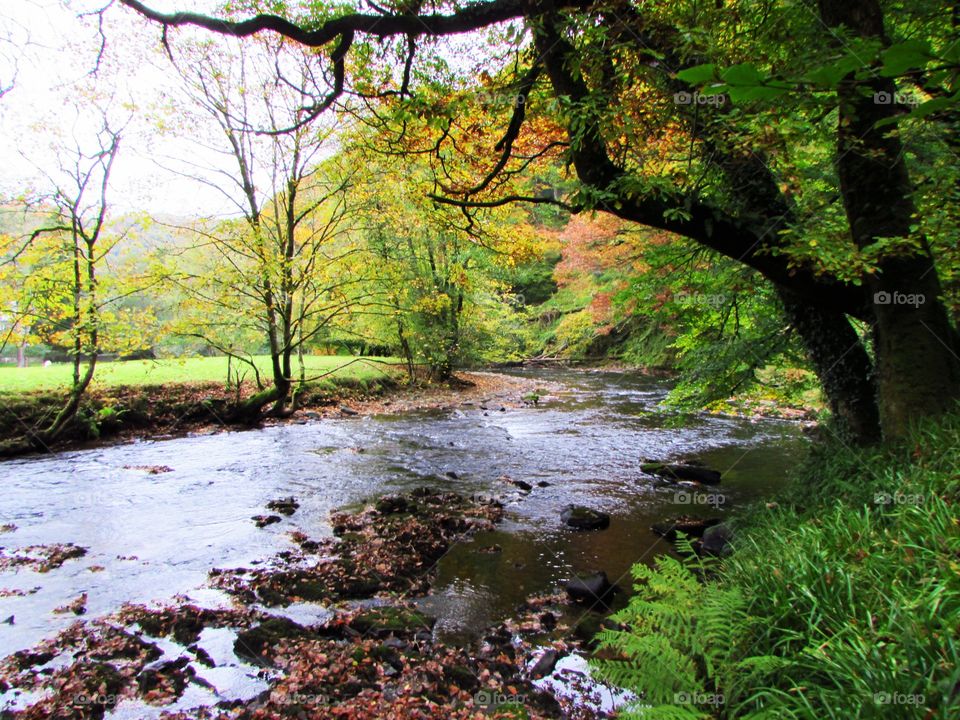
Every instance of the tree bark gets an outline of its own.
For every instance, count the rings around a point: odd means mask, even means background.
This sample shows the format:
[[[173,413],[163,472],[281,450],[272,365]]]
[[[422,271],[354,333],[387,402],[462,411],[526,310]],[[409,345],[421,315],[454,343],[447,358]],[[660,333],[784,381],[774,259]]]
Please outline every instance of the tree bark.
[[[863,82],[849,75],[838,86],[839,115],[836,163],[844,205],[854,243],[861,249],[869,248],[882,239],[903,238],[902,248],[882,254],[877,263],[877,273],[868,276],[868,288],[873,298],[880,411],[885,438],[902,438],[915,420],[952,411],[960,397],[960,363],[955,332],[941,299],[941,285],[927,241],[910,230],[917,210],[912,199],[913,191],[896,124],[878,128],[876,123],[893,117],[898,111],[894,104],[875,102],[875,93],[897,93],[893,79],[877,77]],[[844,27],[861,37],[885,39],[882,10],[876,0],[819,0],[822,21],[830,28]]]
[[[805,301],[783,287],[777,290],[790,323],[799,335],[820,382],[835,420],[837,432],[849,442],[860,445],[874,444],[881,439],[880,418],[877,404],[872,362],[859,336],[843,314],[822,309]]]

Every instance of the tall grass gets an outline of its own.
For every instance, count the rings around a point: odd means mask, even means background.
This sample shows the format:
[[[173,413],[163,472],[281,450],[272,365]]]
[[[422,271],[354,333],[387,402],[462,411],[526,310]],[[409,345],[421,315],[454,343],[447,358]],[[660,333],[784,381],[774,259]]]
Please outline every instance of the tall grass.
[[[597,663],[602,674],[636,691],[642,700],[626,716],[653,718],[960,718],[960,417],[950,417],[918,428],[909,442],[894,448],[865,452],[830,443],[817,449],[802,469],[790,494],[777,507],[756,509],[741,522],[734,553],[724,562],[663,560],[654,571],[639,571],[639,593],[618,617],[628,629],[604,633],[601,643],[620,658]],[[652,635],[669,646],[655,675],[643,670],[648,664],[644,651]],[[685,579],[710,577],[693,591]]]

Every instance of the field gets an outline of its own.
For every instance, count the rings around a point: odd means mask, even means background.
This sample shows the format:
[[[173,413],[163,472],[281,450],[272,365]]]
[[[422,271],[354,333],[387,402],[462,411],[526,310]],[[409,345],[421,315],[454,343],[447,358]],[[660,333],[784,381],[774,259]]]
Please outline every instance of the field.
[[[196,357],[182,359],[138,360],[98,363],[93,387],[139,386],[194,382],[225,382],[227,377],[227,357]],[[325,379],[341,379],[372,380],[395,374],[395,370],[385,363],[396,363],[394,358],[359,358],[352,356],[306,356],[307,379],[329,373]],[[45,367],[39,364],[25,368],[0,366],[0,393],[19,393],[67,388],[70,383],[72,368],[67,362]],[[255,360],[265,381],[269,381],[269,356],[257,356]],[[253,373],[248,370],[246,379],[253,380]],[[299,373],[295,365],[294,373]]]

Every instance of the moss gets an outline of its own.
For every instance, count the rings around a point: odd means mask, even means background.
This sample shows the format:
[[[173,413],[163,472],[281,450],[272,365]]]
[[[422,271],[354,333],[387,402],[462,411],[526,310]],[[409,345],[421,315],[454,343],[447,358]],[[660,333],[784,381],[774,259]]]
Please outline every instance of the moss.
[[[432,629],[435,619],[416,611],[400,607],[384,606],[367,610],[356,616],[350,623],[350,627],[357,631],[365,634],[369,633],[374,635],[399,634],[411,634],[423,630]]]
[[[259,661],[269,653],[265,652],[284,639],[307,636],[311,633],[302,626],[286,618],[280,617],[276,617],[266,620],[261,624],[238,633],[234,646],[237,656],[249,658]]]

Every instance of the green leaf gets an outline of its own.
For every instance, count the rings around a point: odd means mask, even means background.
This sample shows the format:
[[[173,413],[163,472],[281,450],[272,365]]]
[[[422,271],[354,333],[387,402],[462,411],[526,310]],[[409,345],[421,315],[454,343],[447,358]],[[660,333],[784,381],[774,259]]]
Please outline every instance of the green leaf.
[[[742,87],[733,87],[729,88],[728,93],[732,102],[738,102],[765,99],[772,99],[782,95],[791,89],[791,86],[785,83]]]
[[[763,82],[763,77],[758,69],[752,63],[741,63],[730,67],[721,72],[721,77],[728,85],[761,85]]]
[[[810,83],[828,88],[835,88],[840,80],[852,72],[864,67],[865,63],[860,55],[852,53],[834,62],[829,63],[815,69],[807,74],[804,79]]]
[[[881,53],[881,60],[883,64],[880,74],[887,77],[898,76],[911,69],[924,67],[933,57],[928,41],[914,39],[893,45]]]
[[[677,78],[692,85],[698,85],[707,82],[715,77],[716,70],[714,64],[703,64],[683,69],[677,73]]]

